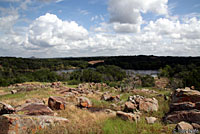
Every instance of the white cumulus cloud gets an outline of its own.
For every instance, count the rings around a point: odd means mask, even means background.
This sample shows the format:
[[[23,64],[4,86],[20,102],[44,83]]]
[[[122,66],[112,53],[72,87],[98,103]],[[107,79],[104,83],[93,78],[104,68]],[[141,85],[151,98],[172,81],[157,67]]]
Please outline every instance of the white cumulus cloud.
[[[167,15],[168,13],[168,8],[167,3],[168,5],[168,0],[109,0],[109,5],[108,9],[110,13],[110,21],[112,22],[127,23],[136,24],[141,22],[142,21],[141,12],[145,13],[148,12],[153,12],[159,15]]]
[[[86,39],[88,36],[88,31],[83,27],[78,25],[76,22],[72,21],[63,21],[56,16],[56,15],[48,13],[42,16],[41,16],[34,21],[29,27],[28,36],[28,40],[30,44],[43,47],[49,47],[59,45],[65,45],[69,47],[70,47],[69,41],[76,41]]]
[[[108,10],[110,14],[110,22],[112,23],[116,23],[114,27],[115,31],[118,32],[135,32],[140,31],[140,26],[143,22],[143,19],[141,13],[153,12],[154,13],[157,15],[168,15],[168,0],[109,0],[108,9]]]

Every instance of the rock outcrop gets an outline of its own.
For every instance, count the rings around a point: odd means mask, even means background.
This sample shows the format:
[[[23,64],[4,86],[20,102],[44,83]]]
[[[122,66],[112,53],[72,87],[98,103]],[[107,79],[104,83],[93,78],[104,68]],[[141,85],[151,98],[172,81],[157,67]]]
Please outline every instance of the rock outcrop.
[[[165,118],[166,122],[171,123],[178,123],[182,121],[193,123],[195,123],[200,124],[200,111],[198,110],[184,110],[180,111],[176,111],[168,113],[168,114]]]
[[[175,103],[190,102],[197,103],[195,102],[200,102],[200,92],[196,90],[192,90],[188,88],[184,89],[176,89],[172,97],[172,102]]]
[[[32,116],[24,115],[10,114],[6,114],[1,116],[0,117],[0,134],[29,134],[27,133],[35,134],[37,130],[39,130],[48,127],[58,125],[66,125],[69,121],[65,118],[50,116]]]
[[[16,110],[17,113],[28,115],[54,115],[54,112],[47,106],[41,103],[26,103],[22,105],[17,107]]]
[[[184,88],[186,89],[176,89],[173,94],[172,97],[172,102],[170,105],[170,109],[169,113],[165,116],[165,121],[169,123],[178,123],[182,121],[184,121],[186,122],[200,124],[200,92],[196,90],[192,90],[188,88]]]

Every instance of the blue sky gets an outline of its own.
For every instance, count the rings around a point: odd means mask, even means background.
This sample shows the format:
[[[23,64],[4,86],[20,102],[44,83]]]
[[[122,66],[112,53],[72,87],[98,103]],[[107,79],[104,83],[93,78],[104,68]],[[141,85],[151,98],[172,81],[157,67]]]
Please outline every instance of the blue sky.
[[[40,57],[56,57],[99,56],[126,55],[138,55],[142,54],[147,55],[176,56],[200,56],[200,0],[112,0],[0,0],[0,56],[6,56],[29,57],[33,56]]]

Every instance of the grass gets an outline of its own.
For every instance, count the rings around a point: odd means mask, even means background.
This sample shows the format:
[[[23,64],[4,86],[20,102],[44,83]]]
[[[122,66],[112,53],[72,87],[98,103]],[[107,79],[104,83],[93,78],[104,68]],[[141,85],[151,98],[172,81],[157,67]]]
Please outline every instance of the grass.
[[[102,100],[90,99],[93,105],[93,107],[100,108],[110,108],[110,105],[113,103],[111,102],[110,102]]]
[[[46,89],[35,90],[27,92],[19,92],[21,93],[11,94],[3,95],[0,97],[0,101],[2,101],[12,105],[12,106],[16,106],[24,103],[26,99],[36,98],[45,100],[47,102],[48,97],[49,97],[53,94],[54,94],[52,89],[50,89],[44,88]]]
[[[63,117],[69,119],[69,124],[66,124],[64,128],[62,127],[54,127],[43,130],[38,132],[37,134],[98,134],[102,133],[101,127],[104,121],[108,119],[111,115],[108,115],[102,112],[98,112],[92,113],[85,109],[86,110],[75,107],[77,106],[72,105],[68,105],[65,110],[59,111],[57,111],[59,117]]]
[[[79,86],[77,85],[65,85],[66,87],[73,88],[77,88]]]
[[[142,117],[140,121],[138,123],[127,121],[122,120],[118,118],[111,118],[107,120],[103,123],[103,127],[102,128],[103,134],[160,134],[162,133],[167,134],[171,134],[173,129],[174,129],[174,126],[165,126],[159,122],[157,122],[153,124],[147,124],[144,117]]]
[[[136,123],[122,120],[118,118],[111,118],[107,120],[103,123],[103,125],[102,130],[104,134],[133,134],[137,133]]]
[[[131,96],[135,94],[132,93],[123,93],[120,95],[120,99],[124,101],[127,101],[130,95]]]

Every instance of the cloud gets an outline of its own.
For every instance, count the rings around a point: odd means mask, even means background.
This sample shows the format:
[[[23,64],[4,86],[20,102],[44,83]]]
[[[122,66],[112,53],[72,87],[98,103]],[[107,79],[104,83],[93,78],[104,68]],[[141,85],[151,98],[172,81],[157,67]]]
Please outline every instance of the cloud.
[[[87,39],[88,35],[88,31],[84,28],[83,27],[78,25],[76,22],[72,21],[71,22],[65,21],[60,20],[56,15],[48,13],[42,16],[41,16],[34,21],[29,27],[28,35],[28,39],[29,43],[36,46],[45,47],[50,47],[58,45],[66,45],[68,49],[70,46],[69,42],[72,41],[77,41]]]
[[[128,23],[133,24],[141,23],[142,18],[141,16],[141,12],[144,13],[151,12],[155,13],[159,15],[167,15],[168,13],[168,5],[167,7],[168,0],[109,0],[109,5],[108,10],[110,14],[110,22]]]
[[[109,8],[110,19],[109,23],[106,23],[102,15],[98,15],[91,18],[95,25],[88,30],[74,21],[64,20],[60,19],[54,14],[47,13],[35,19],[25,27],[23,27],[16,25],[21,16],[13,11],[23,11],[28,10],[30,5],[29,0],[24,0],[24,9],[20,9],[16,7],[9,10],[0,7],[1,14],[0,21],[0,51],[1,55],[20,56],[29,57],[33,55],[39,57],[52,57],[83,56],[94,56],[117,55],[138,55],[142,54],[153,55],[189,56],[200,56],[200,23],[199,14],[195,13],[189,15],[174,17],[176,16],[168,16],[168,12],[167,0],[143,0],[139,1],[133,0],[109,0]],[[151,12],[157,15],[156,20],[148,21],[144,22],[142,15],[148,12]],[[52,2],[52,0],[41,0],[46,1]],[[17,5],[21,6],[22,2]],[[161,19],[159,15],[163,15]]]
[[[123,33],[127,32],[128,33],[132,32],[136,32],[140,31],[140,27],[144,22],[141,13],[153,12],[154,14],[159,15],[168,15],[168,0],[109,0],[108,6],[108,10],[110,15],[110,21],[111,23],[115,23],[114,25],[114,29],[116,32]]]
[[[113,30],[117,33],[135,33],[140,32],[140,25],[136,24],[129,24],[127,23],[123,24],[117,23],[113,23]]]
[[[81,14],[86,15],[88,15],[90,13],[86,10],[82,10],[80,9],[78,10]]]

